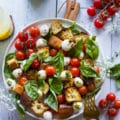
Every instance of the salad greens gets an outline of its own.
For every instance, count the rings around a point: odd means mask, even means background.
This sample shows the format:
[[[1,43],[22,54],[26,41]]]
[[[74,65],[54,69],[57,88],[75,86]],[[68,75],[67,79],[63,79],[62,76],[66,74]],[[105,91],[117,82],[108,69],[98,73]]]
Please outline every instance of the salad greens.
[[[37,81],[33,80],[30,80],[26,82],[24,86],[25,88],[25,90],[28,96],[33,100],[37,99],[38,97],[39,96],[37,90],[38,92],[38,86]]]
[[[80,32],[76,27],[76,22],[73,22],[69,28],[71,29],[73,34],[79,34]]]

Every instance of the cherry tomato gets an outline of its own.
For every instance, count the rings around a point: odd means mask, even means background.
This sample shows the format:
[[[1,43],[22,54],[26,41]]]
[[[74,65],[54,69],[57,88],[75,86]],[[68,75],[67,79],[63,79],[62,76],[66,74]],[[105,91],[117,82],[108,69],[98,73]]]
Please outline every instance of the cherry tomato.
[[[22,32],[24,31],[18,33],[17,38],[21,39],[20,40],[20,41],[25,42],[28,38],[28,33],[26,32]]]
[[[29,31],[31,36],[36,38],[36,37],[40,36],[40,31],[38,27],[34,26],[33,26],[29,28]]]
[[[48,76],[51,76],[55,74],[56,72],[56,70],[54,66],[47,66],[46,68],[46,72]]]
[[[118,9],[114,4],[110,6],[109,5],[108,11],[111,16],[114,15],[117,11],[118,13]]]
[[[114,107],[118,109],[120,109],[120,100],[115,100],[114,103]]]
[[[104,99],[101,99],[99,102],[99,107],[102,108],[106,108],[108,105],[108,101]]]
[[[111,101],[111,102],[115,100],[116,98],[115,94],[111,92],[107,94],[106,99],[107,101]]]
[[[83,86],[78,89],[78,90],[81,95],[86,95],[87,93],[87,87],[85,86]]]
[[[61,104],[65,102],[65,97],[62,93],[61,95],[58,95],[57,98],[58,103]]]
[[[20,41],[20,39],[16,39],[15,43],[14,44],[16,49],[19,50],[23,50],[25,46],[25,43]]]
[[[109,18],[109,14],[107,10],[106,10],[101,13],[101,17],[103,20],[107,20]]]
[[[49,110],[52,112],[53,116],[54,115],[58,114],[58,112],[52,109]]]
[[[33,38],[29,39],[25,42],[27,42],[27,48],[34,49],[36,47],[36,43],[35,39],[31,39]]]
[[[95,68],[96,73],[100,74],[100,68],[98,67]]]
[[[71,69],[70,67],[70,72],[71,72],[73,77],[76,77],[80,75],[80,70],[76,67],[72,67]]]
[[[35,61],[34,59],[31,65],[32,68],[35,69],[39,68],[40,67],[40,63],[39,60],[35,59]]]
[[[50,56],[55,56],[57,54],[57,50],[55,49],[51,49],[50,52]]]
[[[87,87],[88,91],[92,92],[93,91],[95,90],[95,86],[92,82],[92,84],[89,84]]]
[[[85,52],[86,52],[86,42],[84,42],[83,45],[82,51]]]
[[[98,29],[103,27],[104,25],[104,21],[99,19],[98,17],[96,20],[95,18],[94,24],[97,29],[98,27]]]
[[[102,8],[102,4],[101,0],[94,0],[94,2],[93,3],[95,8],[101,9]]]
[[[90,6],[89,8],[88,6],[87,13],[89,16],[95,16],[96,15],[96,11],[94,6]]]
[[[70,62],[71,66],[75,67],[79,67],[80,65],[80,60],[77,58],[72,58]]]
[[[19,84],[21,84],[23,86],[27,80],[28,80],[26,76],[22,76],[19,80]]]
[[[120,1],[118,0],[114,0],[116,6],[119,7],[120,7]]]
[[[16,51],[16,58],[19,60],[23,60],[25,57],[25,53],[21,51]]]
[[[115,117],[118,113],[118,109],[117,109],[113,107],[111,108],[109,108],[107,112],[108,115],[112,117]]]
[[[26,57],[29,58],[29,57],[33,52],[34,54],[34,50],[32,49],[28,49],[26,52]]]

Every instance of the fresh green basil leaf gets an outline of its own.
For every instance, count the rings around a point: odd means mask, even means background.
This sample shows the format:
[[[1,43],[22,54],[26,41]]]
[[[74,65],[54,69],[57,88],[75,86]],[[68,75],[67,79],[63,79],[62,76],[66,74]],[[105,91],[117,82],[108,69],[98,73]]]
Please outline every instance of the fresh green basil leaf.
[[[120,88],[120,80],[116,80],[115,82],[116,84],[116,86],[119,90]]]
[[[44,87],[45,85],[46,84],[44,79],[42,80],[38,80],[38,83],[39,87]]]
[[[51,108],[56,111],[58,111],[58,103],[56,95],[54,91],[50,89],[50,93],[46,99],[45,98],[45,103]]]
[[[33,100],[37,99],[38,97],[39,96],[37,90],[38,92],[38,85],[36,81],[34,80],[30,80],[26,82],[24,86],[25,88],[25,90],[28,96]]]
[[[23,66],[23,70],[26,71],[28,70],[31,65],[34,59],[35,60],[37,58],[37,54],[32,54],[26,61],[24,65]]]
[[[95,43],[93,39],[88,38],[88,40],[86,42],[86,56],[94,60],[98,58],[99,54],[99,49],[97,45]],[[93,38],[94,38],[94,37],[93,36]]]
[[[76,22],[73,22],[69,28],[71,29],[73,34],[79,34],[80,32],[76,27]]]
[[[6,56],[5,61],[4,71],[5,77],[12,78],[14,78],[14,75],[13,77],[12,72],[7,63],[7,61],[15,57],[15,53],[10,53]]]
[[[71,48],[69,52],[68,51],[68,56],[73,57],[79,57],[82,50],[83,42],[82,38],[81,40],[79,40],[75,46]]]

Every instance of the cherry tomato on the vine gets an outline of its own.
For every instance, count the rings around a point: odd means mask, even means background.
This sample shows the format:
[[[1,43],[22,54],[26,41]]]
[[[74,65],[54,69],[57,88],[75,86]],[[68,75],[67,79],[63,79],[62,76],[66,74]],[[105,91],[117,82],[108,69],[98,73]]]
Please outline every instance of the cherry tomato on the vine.
[[[106,99],[107,101],[111,101],[112,102],[116,99],[116,95],[113,93],[111,92],[107,94]]]
[[[25,53],[21,51],[16,51],[16,58],[19,60],[23,60],[25,57]]]
[[[106,10],[101,13],[101,17],[103,20],[107,20],[109,18],[109,14],[107,10]]]
[[[105,99],[101,99],[99,102],[99,107],[102,108],[106,108],[108,105],[108,101]]]
[[[20,32],[19,32],[17,36],[17,38],[21,39],[20,40],[20,41],[25,42],[28,38],[28,32],[22,32],[24,31]]]
[[[95,16],[96,14],[96,10],[94,6],[90,6],[89,8],[88,6],[87,13],[89,16]]]
[[[114,103],[114,107],[118,109],[120,109],[120,100],[115,100]]]
[[[38,27],[34,26],[33,26],[29,28],[29,31],[31,36],[36,38],[36,37],[40,36],[40,31]]]
[[[34,49],[36,46],[36,40],[31,38],[32,39],[28,39],[26,42],[27,46],[27,48]]]
[[[94,3],[94,7],[99,9],[103,8],[102,3],[102,1],[100,0],[94,0],[93,5]]]
[[[118,13],[118,9],[114,4],[108,7],[108,11],[111,16],[115,14],[117,11]]]
[[[96,19],[95,19],[94,23],[95,27],[99,29],[103,27],[104,25],[104,21],[98,18]]]
[[[26,47],[24,42],[21,42],[20,39],[17,38],[15,41],[14,45],[17,50],[22,50]]]
[[[118,109],[117,109],[113,107],[112,107],[108,109],[107,114],[112,117],[115,117],[118,113]]]

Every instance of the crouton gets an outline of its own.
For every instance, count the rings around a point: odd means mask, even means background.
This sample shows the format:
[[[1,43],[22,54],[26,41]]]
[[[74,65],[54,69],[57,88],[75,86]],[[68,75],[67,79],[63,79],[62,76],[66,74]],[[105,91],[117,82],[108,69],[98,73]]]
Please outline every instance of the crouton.
[[[73,35],[71,29],[67,29],[63,31],[62,30],[60,37],[62,40],[69,39],[67,40],[72,40],[73,39]]]
[[[21,95],[24,91],[23,85],[22,87],[20,84],[16,84],[13,89],[13,91]]]
[[[16,59],[14,58],[13,58],[9,60],[8,59],[7,63],[10,69],[12,69],[12,70],[19,67],[19,64],[18,64]]]
[[[73,87],[74,83],[74,81],[72,77],[69,81],[65,82],[64,88]]]
[[[62,25],[61,21],[55,20],[53,22],[52,20],[51,27],[51,31],[54,35],[59,33],[62,29],[63,28]]]
[[[56,49],[60,49],[62,42],[63,41],[59,38],[55,36],[51,36],[49,40],[49,43],[48,44],[52,47]]]

